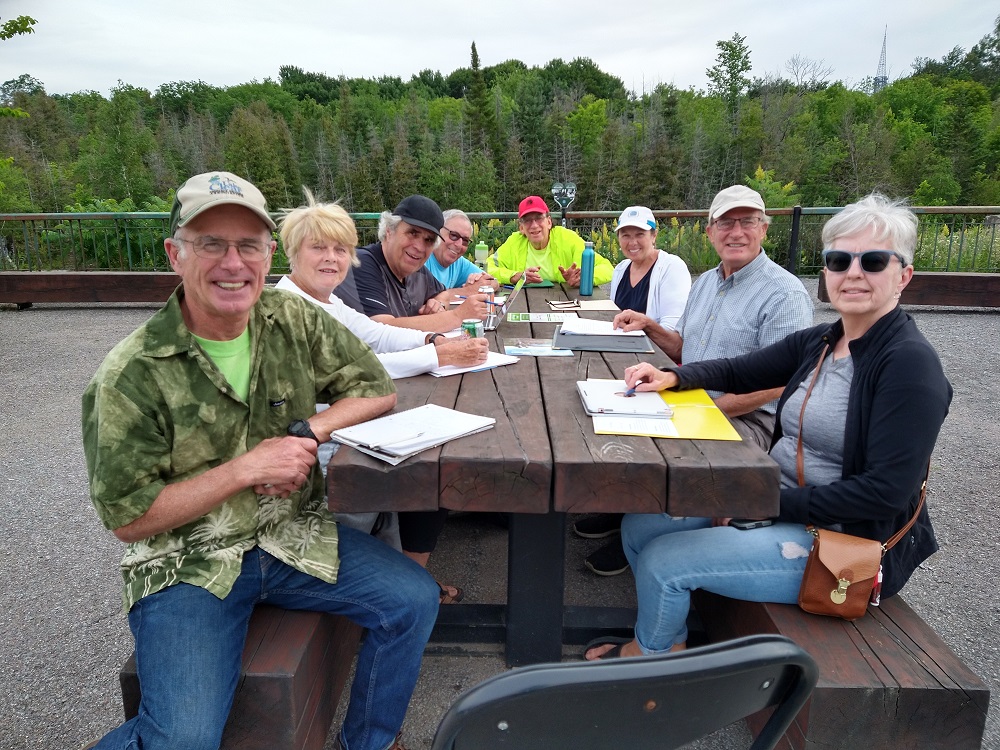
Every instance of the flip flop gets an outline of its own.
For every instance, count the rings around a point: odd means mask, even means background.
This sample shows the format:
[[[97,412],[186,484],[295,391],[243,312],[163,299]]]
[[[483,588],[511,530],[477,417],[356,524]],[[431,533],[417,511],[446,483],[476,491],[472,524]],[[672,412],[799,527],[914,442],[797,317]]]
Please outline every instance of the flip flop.
[[[464,597],[464,590],[459,587],[453,586],[445,586],[438,583],[440,592],[439,604],[444,605],[456,604],[462,601]],[[455,590],[454,594],[449,593],[449,589]]]
[[[587,643],[582,653],[583,660],[588,661],[611,660],[609,659],[621,658],[621,650],[624,645],[632,641],[633,638],[607,636],[603,636],[594,639]],[[595,659],[587,659],[586,654],[592,649],[607,645],[613,645],[614,647]]]

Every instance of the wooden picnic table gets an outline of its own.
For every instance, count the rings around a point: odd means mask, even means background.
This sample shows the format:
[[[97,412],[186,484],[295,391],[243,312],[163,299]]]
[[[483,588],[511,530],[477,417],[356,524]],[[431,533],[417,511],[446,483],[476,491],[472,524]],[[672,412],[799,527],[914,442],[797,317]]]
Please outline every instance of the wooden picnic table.
[[[345,446],[332,458],[328,503],[337,512],[432,510],[442,507],[454,510],[509,513],[507,604],[470,604],[441,608],[436,637],[481,640],[506,640],[507,660],[513,666],[560,659],[562,643],[579,643],[596,632],[632,626],[635,612],[608,607],[563,607],[565,529],[566,513],[625,512],[707,516],[766,517],[778,514],[779,469],[767,454],[748,442],[666,439],[595,434],[577,393],[576,381],[590,378],[622,378],[625,367],[644,359],[663,366],[671,361],[659,350],[654,354],[575,352],[571,357],[522,357],[518,363],[485,371],[441,378],[424,375],[397,381],[399,411],[430,403],[496,418],[496,427],[424,452],[394,467]],[[503,352],[503,339],[552,337],[557,324],[504,321],[489,337],[493,349]],[[524,290],[513,306],[515,311],[550,312],[547,299],[572,299],[578,290],[558,287]],[[609,319],[614,313],[584,313],[586,317]]]

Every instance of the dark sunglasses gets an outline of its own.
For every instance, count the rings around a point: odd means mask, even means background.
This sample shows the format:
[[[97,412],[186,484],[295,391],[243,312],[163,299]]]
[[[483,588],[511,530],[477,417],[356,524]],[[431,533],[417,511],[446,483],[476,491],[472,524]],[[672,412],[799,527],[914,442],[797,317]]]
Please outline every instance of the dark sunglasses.
[[[448,229],[444,229],[444,231],[450,241],[456,243],[461,242],[462,244],[467,246],[471,241],[471,237],[467,237],[460,234],[454,231]]]
[[[904,268],[907,264],[903,256],[896,252],[887,250],[869,250],[857,252],[851,252],[833,249],[823,250],[822,256],[825,268],[830,272],[841,273],[848,271],[854,258],[859,258],[861,270],[867,273],[878,273],[884,271],[889,265],[893,257],[898,258]]]

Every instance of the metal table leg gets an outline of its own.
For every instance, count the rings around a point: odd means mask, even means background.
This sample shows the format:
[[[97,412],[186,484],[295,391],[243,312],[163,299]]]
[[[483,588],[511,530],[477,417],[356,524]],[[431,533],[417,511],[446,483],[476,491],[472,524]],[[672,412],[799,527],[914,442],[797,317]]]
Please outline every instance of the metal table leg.
[[[565,539],[565,514],[552,512],[545,514],[510,514],[508,545],[508,587],[506,643],[506,656],[509,667],[542,662],[557,662],[561,660],[562,644]]]

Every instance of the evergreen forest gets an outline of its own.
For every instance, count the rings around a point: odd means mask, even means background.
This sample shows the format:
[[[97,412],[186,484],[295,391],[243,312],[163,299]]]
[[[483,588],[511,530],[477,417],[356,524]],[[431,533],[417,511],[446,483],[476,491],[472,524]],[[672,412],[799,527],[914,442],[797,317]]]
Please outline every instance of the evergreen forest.
[[[47,94],[43,83],[26,74],[0,85],[0,148],[0,212],[168,211],[173,189],[190,174],[226,168],[260,185],[273,209],[300,204],[303,184],[323,199],[337,199],[351,212],[373,212],[392,207],[405,195],[423,192],[444,206],[473,211],[510,211],[527,194],[548,195],[553,180],[573,180],[579,188],[573,210],[619,210],[629,204],[678,209],[704,209],[721,186],[751,180],[770,206],[840,206],[874,189],[909,198],[914,205],[1000,205],[1000,16],[993,27],[969,51],[958,47],[940,60],[916,59],[909,74],[887,83],[871,79],[849,86],[834,80],[822,62],[794,55],[781,73],[751,79],[752,50],[740,34],[715,43],[718,54],[705,91],[663,85],[637,95],[586,57],[531,68],[514,59],[483,66],[473,42],[469,67],[447,73],[425,70],[410,78],[336,78],[290,66],[281,66],[277,79],[222,88],[197,81],[166,82],[152,93],[120,81],[108,99],[98,93]]]

